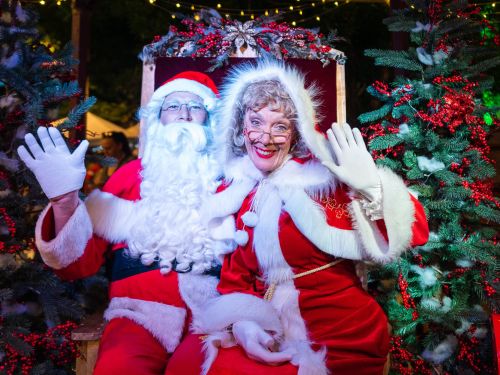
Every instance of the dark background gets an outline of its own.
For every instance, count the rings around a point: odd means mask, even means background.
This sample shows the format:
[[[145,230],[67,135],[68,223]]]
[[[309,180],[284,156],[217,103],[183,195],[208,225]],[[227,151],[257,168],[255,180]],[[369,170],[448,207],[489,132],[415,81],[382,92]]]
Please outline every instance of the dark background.
[[[155,36],[166,34],[170,24],[180,25],[178,12],[192,15],[191,5],[200,6],[204,5],[216,8],[218,2],[204,1],[193,3],[180,2],[181,7],[177,8],[174,1],[158,0],[153,5],[143,0],[94,0],[87,2],[91,10],[91,26],[89,72],[90,95],[97,96],[98,102],[90,111],[100,116],[125,127],[137,123],[136,114],[140,101],[142,62],[137,58],[143,46],[151,42]],[[346,40],[337,44],[336,48],[345,52],[348,59],[346,67],[348,121],[353,125],[357,125],[356,117],[360,114],[374,108],[378,105],[366,92],[366,87],[376,79],[388,79],[387,72],[374,66],[372,60],[363,56],[364,48],[391,48],[391,36],[382,21],[391,11],[386,3],[371,3],[341,2],[338,7],[331,1],[317,1],[315,9],[311,7],[311,1],[220,1],[222,8],[220,14],[232,13],[231,18],[246,21],[250,19],[249,14],[254,13],[256,17],[264,14],[263,10],[268,9],[272,13],[275,8],[281,9],[282,20],[290,23],[296,21],[296,27],[317,28],[326,35],[332,30],[337,30],[337,34]],[[58,5],[56,0],[46,0],[45,6],[35,3],[27,4],[40,14],[40,25],[42,32],[48,35],[49,43],[57,48],[71,40],[71,1],[67,0]],[[304,7],[303,15],[299,16],[297,10],[284,12],[290,5]],[[239,15],[242,8],[245,12],[245,16]],[[172,14],[178,15],[173,20]],[[320,21],[315,20],[319,14]]]

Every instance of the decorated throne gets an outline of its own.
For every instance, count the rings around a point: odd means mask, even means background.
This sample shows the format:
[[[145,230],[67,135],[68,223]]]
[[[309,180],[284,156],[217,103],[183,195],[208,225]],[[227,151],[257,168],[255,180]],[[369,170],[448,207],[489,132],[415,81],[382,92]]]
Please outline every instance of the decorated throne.
[[[345,56],[330,44],[336,39],[333,35],[325,38],[310,30],[292,27],[286,24],[263,19],[242,23],[222,18],[218,13],[212,10],[204,10],[193,19],[185,19],[182,23],[184,27],[182,31],[171,25],[167,35],[158,38],[152,43],[145,46],[142,53],[143,67],[141,97],[141,106],[145,106],[149,101],[155,89],[171,77],[183,71],[189,70],[205,72],[213,79],[217,86],[221,85],[228,69],[235,65],[257,58],[265,58],[284,59],[305,73],[309,84],[313,82],[319,87],[324,103],[328,102],[330,106],[324,106],[321,113],[323,120],[319,125],[324,131],[334,122],[346,122],[345,81]],[[97,355],[99,340],[104,324],[101,317],[91,317],[72,333],[72,339],[79,342],[81,355],[77,360],[76,369],[77,375],[92,375]],[[139,154],[143,151],[140,143]]]

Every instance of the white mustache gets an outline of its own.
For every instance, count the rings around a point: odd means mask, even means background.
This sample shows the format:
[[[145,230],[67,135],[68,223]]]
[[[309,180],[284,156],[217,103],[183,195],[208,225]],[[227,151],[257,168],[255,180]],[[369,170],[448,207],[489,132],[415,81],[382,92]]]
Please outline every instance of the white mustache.
[[[210,139],[212,138],[210,128],[199,124],[193,123],[177,122],[164,125],[157,119],[154,123],[150,124],[147,133],[146,145],[143,157],[143,163],[149,163],[151,155],[151,149],[158,148],[174,154],[178,154],[187,148],[200,153],[206,150]]]

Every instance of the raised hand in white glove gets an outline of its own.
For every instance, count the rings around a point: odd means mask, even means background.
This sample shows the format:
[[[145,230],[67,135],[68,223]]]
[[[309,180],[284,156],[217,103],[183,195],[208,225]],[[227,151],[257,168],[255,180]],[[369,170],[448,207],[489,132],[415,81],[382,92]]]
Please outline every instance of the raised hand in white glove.
[[[359,129],[353,129],[347,124],[339,125],[335,122],[327,132],[327,135],[337,164],[326,161],[322,162],[328,168],[344,183],[371,201],[377,201],[381,199],[381,184],[377,169],[373,159],[367,149]]]
[[[232,332],[236,341],[246,352],[251,359],[266,363],[275,365],[292,360],[292,353],[285,351],[281,352],[271,351],[276,345],[276,343],[272,336],[265,331],[256,323],[252,321],[240,321],[233,324]]]
[[[79,190],[83,185],[86,172],[84,162],[85,153],[88,147],[88,141],[83,140],[73,153],[70,152],[61,134],[58,129],[52,127],[48,128],[42,127],[38,127],[37,133],[41,143],[41,147],[32,134],[26,134],[25,141],[27,146],[33,156],[30,155],[24,146],[20,146],[17,150],[20,157],[29,169],[33,172],[46,196],[50,199],[57,197],[69,192]]]

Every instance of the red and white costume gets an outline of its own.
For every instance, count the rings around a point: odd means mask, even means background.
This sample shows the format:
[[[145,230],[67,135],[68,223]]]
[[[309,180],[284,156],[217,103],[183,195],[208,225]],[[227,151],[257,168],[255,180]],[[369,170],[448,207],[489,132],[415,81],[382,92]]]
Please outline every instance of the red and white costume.
[[[203,371],[212,374],[325,374],[381,374],[387,358],[389,342],[387,319],[377,302],[364,291],[356,274],[354,261],[368,260],[380,263],[392,261],[409,247],[426,243],[428,235],[428,228],[423,208],[408,191],[403,181],[390,170],[379,168],[382,191],[382,220],[372,220],[360,201],[321,164],[320,160],[332,160],[325,137],[315,130],[315,105],[306,89],[301,75],[278,64],[264,63],[255,68],[236,70],[222,94],[222,124],[230,128],[237,99],[249,83],[269,79],[279,80],[287,89],[297,109],[299,132],[316,158],[290,159],[266,177],[256,168],[247,156],[236,157],[229,146],[225,149],[227,164],[225,170],[228,187],[214,197],[210,211],[214,218],[234,214],[241,244],[225,258],[218,290],[221,295],[208,303],[202,315],[194,315],[193,328],[195,333],[210,335],[205,340],[206,360],[195,354],[201,349],[202,341],[191,335],[178,349],[171,362],[172,375],[185,358],[191,358],[192,371],[184,367],[184,374],[198,372],[204,360]],[[255,321],[265,330],[281,337],[280,350],[292,349],[295,353],[291,363],[280,366],[270,366],[250,360],[241,348],[237,347],[228,329],[235,321]],[[341,260],[335,265],[298,278],[293,276]],[[269,287],[275,288],[271,298],[263,298]],[[249,235],[247,243],[243,231]]]
[[[133,258],[125,251],[135,242],[142,242],[136,228],[154,225],[143,218],[152,216],[150,208],[140,206],[149,198],[145,197],[145,189],[156,184],[144,185],[143,159],[128,163],[114,173],[101,191],[94,191],[85,201],[81,202],[61,231],[55,235],[53,210],[50,204],[42,213],[37,223],[36,234],[37,245],[44,262],[62,278],[68,280],[80,279],[95,274],[106,261],[111,261],[112,277],[109,289],[110,304],[104,316],[109,322],[104,331],[94,374],[163,374],[170,354],[175,350],[187,328],[191,316],[206,299],[216,295],[217,278],[203,271],[182,273],[165,271],[161,265],[171,267],[170,259],[157,261]],[[201,97],[208,108],[212,110],[216,97],[216,88],[206,86],[201,73],[186,72],[163,85],[155,92],[149,106],[152,118],[156,120],[165,96],[175,91],[189,91]],[[198,202],[190,197],[191,191],[176,191],[184,188],[182,184],[174,192],[170,186],[160,187],[160,200],[158,206],[154,200],[153,206],[163,210],[176,210],[178,216],[189,216],[189,222],[201,222],[196,214],[198,206],[186,204],[183,200]],[[196,240],[196,230],[178,230],[173,227],[172,232],[186,233]],[[167,228],[159,225],[153,229],[165,235],[165,241],[168,245]],[[163,196],[171,201],[179,200],[177,205],[161,204]],[[159,140],[149,139],[149,135],[141,140],[146,143]],[[146,146],[143,155],[152,154]],[[211,261],[207,255],[202,261]],[[167,176],[174,171],[165,171]],[[160,128],[170,126],[158,124]],[[202,244],[199,249],[207,247]],[[212,101],[211,106],[206,101]],[[135,246],[140,249],[140,243]]]

